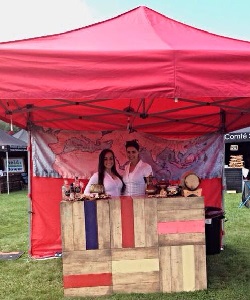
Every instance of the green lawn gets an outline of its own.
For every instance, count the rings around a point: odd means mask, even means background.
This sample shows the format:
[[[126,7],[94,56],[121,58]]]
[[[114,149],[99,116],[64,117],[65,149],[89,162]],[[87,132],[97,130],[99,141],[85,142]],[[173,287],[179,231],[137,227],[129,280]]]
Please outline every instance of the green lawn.
[[[16,299],[31,300],[55,300],[66,299],[63,295],[62,280],[62,263],[61,258],[46,260],[37,260],[31,259],[28,255],[28,210],[27,191],[21,191],[8,194],[0,194],[1,221],[0,246],[0,251],[14,251],[21,250],[26,252],[19,259],[11,261],[0,261],[0,300],[12,300]],[[94,299],[120,299],[124,300],[133,299],[150,299],[189,300],[187,299],[208,300],[250,300],[250,209],[244,207],[238,208],[240,201],[241,194],[226,194],[225,199],[225,209],[227,222],[225,222],[225,250],[219,254],[207,256],[208,290],[185,293],[161,294],[163,293],[150,294],[114,295],[106,297],[100,297]],[[84,299],[72,297],[67,299]]]

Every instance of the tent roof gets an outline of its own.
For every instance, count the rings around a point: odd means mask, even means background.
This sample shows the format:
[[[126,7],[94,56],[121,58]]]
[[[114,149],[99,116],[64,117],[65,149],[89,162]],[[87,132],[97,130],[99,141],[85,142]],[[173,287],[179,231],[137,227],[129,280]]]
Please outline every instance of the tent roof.
[[[141,6],[109,20],[61,34],[0,44],[0,110],[3,120],[8,121],[12,118],[14,124],[23,128],[30,124],[63,129],[88,130],[110,130],[128,128],[165,137],[187,138],[213,132],[223,131],[227,132],[250,125],[250,88],[250,43],[212,34],[178,22],[148,8]]]
[[[9,42],[1,43],[7,45],[7,49],[23,49],[51,51],[83,51],[100,52],[109,51],[113,52],[120,51],[165,50],[188,50],[186,49],[197,50],[240,50],[244,51],[248,45],[248,42],[238,40],[230,38],[224,37],[201,30],[171,19],[155,11],[144,6],[136,8],[108,20],[60,34]]]

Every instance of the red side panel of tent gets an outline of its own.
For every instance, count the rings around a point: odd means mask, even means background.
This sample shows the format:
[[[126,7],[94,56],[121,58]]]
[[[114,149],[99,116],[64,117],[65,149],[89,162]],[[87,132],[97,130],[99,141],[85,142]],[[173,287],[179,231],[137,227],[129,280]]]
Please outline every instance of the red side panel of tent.
[[[60,210],[61,192],[62,180],[49,178],[33,177],[32,180],[32,192],[31,207],[32,211],[31,220],[31,231],[30,252],[31,256],[35,257],[39,257],[52,256],[57,252],[61,252],[61,242],[60,219]]]

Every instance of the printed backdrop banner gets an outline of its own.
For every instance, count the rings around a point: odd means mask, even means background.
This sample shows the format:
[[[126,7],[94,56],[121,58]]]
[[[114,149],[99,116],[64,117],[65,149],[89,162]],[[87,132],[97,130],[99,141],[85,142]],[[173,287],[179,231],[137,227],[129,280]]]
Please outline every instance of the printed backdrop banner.
[[[194,172],[201,178],[222,178],[222,167],[224,164],[224,136],[221,134],[211,134],[188,140],[168,140],[159,138],[148,134],[136,132],[130,133],[126,131],[93,132],[85,131],[68,131],[35,127],[31,130],[32,142],[33,172],[34,176],[45,177],[73,178],[76,176],[83,179],[88,179],[98,169],[98,157],[101,150],[108,148],[113,150],[115,154],[117,170],[122,174],[128,161],[126,155],[125,144],[127,140],[137,139],[140,145],[140,156],[142,160],[150,164],[153,168],[154,176],[158,179],[163,179],[179,180],[186,172]]]

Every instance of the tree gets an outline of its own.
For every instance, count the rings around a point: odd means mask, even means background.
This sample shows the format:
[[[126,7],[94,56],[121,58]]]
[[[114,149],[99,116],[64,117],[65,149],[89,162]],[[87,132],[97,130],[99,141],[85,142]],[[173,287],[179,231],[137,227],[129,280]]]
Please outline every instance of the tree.
[[[5,121],[0,120],[0,129],[6,131],[6,132],[10,132],[11,130],[11,124],[9,123],[3,122]],[[19,131],[21,129],[18,127],[13,125],[13,133],[15,133]]]

